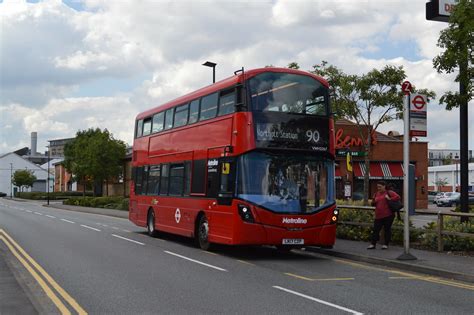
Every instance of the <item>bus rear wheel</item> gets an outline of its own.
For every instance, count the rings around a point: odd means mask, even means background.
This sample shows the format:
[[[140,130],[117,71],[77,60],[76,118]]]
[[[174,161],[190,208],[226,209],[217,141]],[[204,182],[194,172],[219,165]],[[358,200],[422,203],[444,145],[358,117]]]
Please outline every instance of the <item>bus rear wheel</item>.
[[[147,227],[148,235],[152,237],[156,237],[158,234],[158,233],[155,227],[155,217],[154,210],[152,209],[150,209],[148,213],[147,222]]]
[[[211,246],[211,245],[208,239],[209,235],[209,224],[206,216],[205,215],[201,215],[199,219],[199,221],[197,229],[197,238],[198,244],[201,249],[206,251],[210,250]]]

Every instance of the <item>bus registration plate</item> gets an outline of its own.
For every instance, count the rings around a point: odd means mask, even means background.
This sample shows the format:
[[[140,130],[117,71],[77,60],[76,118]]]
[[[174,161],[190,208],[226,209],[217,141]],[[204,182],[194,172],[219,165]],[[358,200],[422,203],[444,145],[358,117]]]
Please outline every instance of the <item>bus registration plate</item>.
[[[304,243],[304,239],[283,239],[282,242],[283,245],[303,245]]]

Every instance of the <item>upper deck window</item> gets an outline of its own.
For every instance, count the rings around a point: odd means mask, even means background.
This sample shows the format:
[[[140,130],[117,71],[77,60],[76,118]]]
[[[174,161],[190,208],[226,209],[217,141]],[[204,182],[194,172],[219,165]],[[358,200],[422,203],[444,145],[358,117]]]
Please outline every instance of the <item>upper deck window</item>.
[[[201,104],[200,119],[201,121],[215,117],[217,113],[218,97],[218,93],[213,93],[213,94],[202,97]]]
[[[164,126],[164,112],[159,112],[161,113],[158,113],[153,116],[152,133],[154,133],[162,131]]]
[[[188,104],[187,104],[185,105],[184,105],[176,107],[174,118],[174,127],[178,127],[186,125],[188,121]]]
[[[173,127],[173,116],[174,108],[169,108],[171,109],[166,110],[165,119],[165,130],[170,129]]]
[[[149,118],[144,119],[143,124],[143,136],[149,135],[151,133],[152,121],[151,117]]]
[[[219,100],[219,116],[225,115],[231,113],[235,112],[235,90],[231,90],[229,91],[221,92],[221,94]]]
[[[136,138],[138,138],[142,136],[143,128],[143,120],[138,120],[136,124]]]
[[[249,81],[250,87],[251,104],[254,111],[271,112],[282,112],[313,115],[328,115],[328,93],[327,88],[318,81],[308,76],[285,73],[266,72],[256,76]]]
[[[193,100],[190,104],[189,114],[189,118],[188,123],[190,124],[194,123],[198,121],[199,113],[199,99],[195,100]]]

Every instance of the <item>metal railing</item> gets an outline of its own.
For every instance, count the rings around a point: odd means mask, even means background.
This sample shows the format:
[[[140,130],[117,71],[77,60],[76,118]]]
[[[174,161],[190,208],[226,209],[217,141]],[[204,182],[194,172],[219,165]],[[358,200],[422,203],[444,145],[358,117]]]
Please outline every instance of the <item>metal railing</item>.
[[[436,231],[432,231],[424,229],[422,231],[425,233],[436,233],[437,237],[438,245],[438,251],[441,252],[444,250],[444,244],[442,236],[454,236],[470,238],[474,238],[474,233],[470,233],[447,231],[444,230],[444,216],[461,217],[474,218],[474,213],[462,213],[449,211],[445,211],[437,210],[439,211],[427,210],[414,210],[418,214],[433,215],[437,215],[437,227]],[[357,210],[374,211],[376,207],[370,206],[364,206],[342,205],[337,205],[337,209],[350,209]],[[368,227],[373,225],[372,223],[364,222],[338,221],[339,224]],[[418,231],[421,229],[414,228],[410,228],[410,231]],[[393,229],[402,229],[402,227],[394,226]],[[399,212],[403,212],[403,208],[402,210]]]

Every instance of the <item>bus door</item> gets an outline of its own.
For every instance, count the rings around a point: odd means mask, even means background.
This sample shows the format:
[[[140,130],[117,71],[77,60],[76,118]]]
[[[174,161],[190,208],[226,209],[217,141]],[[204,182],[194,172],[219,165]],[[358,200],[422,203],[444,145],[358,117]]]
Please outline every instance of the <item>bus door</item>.
[[[230,206],[234,197],[235,190],[236,170],[236,161],[234,157],[225,157],[219,159],[219,186],[217,196],[217,204],[224,206]]]

